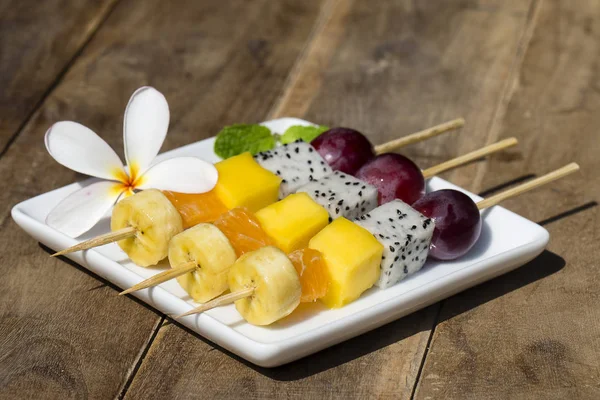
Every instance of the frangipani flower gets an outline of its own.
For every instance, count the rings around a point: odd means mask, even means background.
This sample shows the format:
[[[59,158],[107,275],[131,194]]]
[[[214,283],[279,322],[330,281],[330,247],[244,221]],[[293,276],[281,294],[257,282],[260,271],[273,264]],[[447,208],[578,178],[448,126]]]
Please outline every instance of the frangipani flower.
[[[130,99],[125,111],[124,122],[124,150],[128,169],[124,166],[120,158],[108,144],[89,128],[75,122],[63,121],[56,123],[46,132],[45,139],[46,148],[52,157],[61,164],[77,172],[99,178],[97,181],[71,194],[57,205],[47,216],[46,224],[72,237],[76,237],[88,231],[104,216],[119,199],[129,196],[137,190],[152,188],[188,193],[203,193],[212,189],[217,181],[218,173],[213,165],[198,158],[190,157],[172,158],[153,165],[152,162],[158,153],[165,139],[170,117],[168,105],[164,96],[153,87],[142,87],[135,92]]]

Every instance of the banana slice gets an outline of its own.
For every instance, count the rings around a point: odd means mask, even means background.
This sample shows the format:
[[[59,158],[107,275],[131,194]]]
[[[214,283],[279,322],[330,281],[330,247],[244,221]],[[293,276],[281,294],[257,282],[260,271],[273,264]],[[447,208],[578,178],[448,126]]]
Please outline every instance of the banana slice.
[[[227,279],[229,270],[236,260],[236,254],[228,239],[218,228],[211,224],[201,223],[182,232],[175,236],[170,242],[168,255],[170,264],[174,268],[185,263],[192,261],[198,265],[196,269],[181,276],[177,277],[178,282],[187,293],[197,302],[206,302],[226,291],[228,287]]]
[[[143,267],[155,265],[167,256],[170,239],[184,229],[180,214],[168,199],[158,190],[151,189],[142,191],[119,202],[113,209],[111,220],[111,227],[113,231],[133,226],[136,230],[135,236],[118,241],[118,244],[134,263]]]
[[[268,246],[245,254],[236,261],[229,271],[229,288],[232,293],[241,290],[252,287],[255,289],[253,295],[236,301],[236,308],[246,321],[255,325],[268,325],[288,315],[299,305],[301,296],[301,285],[296,270],[287,256],[280,250],[274,247]]]

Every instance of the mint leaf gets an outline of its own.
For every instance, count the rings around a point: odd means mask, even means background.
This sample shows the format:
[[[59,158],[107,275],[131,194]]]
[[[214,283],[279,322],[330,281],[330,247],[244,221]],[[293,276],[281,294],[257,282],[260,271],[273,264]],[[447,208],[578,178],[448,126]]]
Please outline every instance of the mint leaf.
[[[286,144],[294,142],[300,139],[308,143],[317,137],[322,133],[330,128],[326,126],[301,126],[297,125],[291,127],[287,129],[280,139],[282,144]]]
[[[214,152],[220,157],[224,159],[249,151],[253,155],[263,151],[269,150],[275,147],[275,138],[271,135],[271,131],[266,127],[255,124],[237,124],[225,127],[217,134],[214,146]]]

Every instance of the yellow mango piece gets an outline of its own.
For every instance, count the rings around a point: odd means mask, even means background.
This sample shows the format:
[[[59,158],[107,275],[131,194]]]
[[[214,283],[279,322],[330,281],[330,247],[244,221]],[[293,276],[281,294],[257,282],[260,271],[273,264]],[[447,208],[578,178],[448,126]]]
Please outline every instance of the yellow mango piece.
[[[213,189],[219,199],[229,210],[238,207],[245,207],[254,212],[277,201],[281,178],[260,166],[254,159],[250,153],[246,152],[219,162],[214,164],[219,174],[218,181],[214,189]]]
[[[316,202],[307,194],[302,192],[302,193],[293,194],[260,210],[255,214],[263,229],[271,239],[275,242],[276,246],[286,253],[290,253],[296,250],[306,247],[310,239],[325,227],[328,223],[329,216],[327,210]]]
[[[370,232],[356,224],[340,216],[310,240],[308,247],[322,252],[330,279],[330,283],[327,294],[320,300],[327,306],[331,308],[339,308],[357,299],[363,292],[372,287],[379,277],[383,251],[383,245],[376,240]]]

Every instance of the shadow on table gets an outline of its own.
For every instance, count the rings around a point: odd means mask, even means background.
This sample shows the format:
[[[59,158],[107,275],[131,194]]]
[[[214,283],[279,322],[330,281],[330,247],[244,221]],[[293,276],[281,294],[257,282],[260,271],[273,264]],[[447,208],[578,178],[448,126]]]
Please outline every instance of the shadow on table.
[[[598,201],[591,201],[589,202],[561,213],[538,222],[539,225],[544,226],[562,219],[594,207],[598,206]]]
[[[478,194],[480,197],[485,198],[509,188],[518,184],[523,183],[536,177],[536,174],[526,174],[495,186],[484,190]]]

